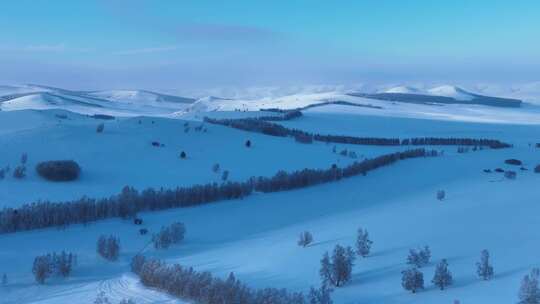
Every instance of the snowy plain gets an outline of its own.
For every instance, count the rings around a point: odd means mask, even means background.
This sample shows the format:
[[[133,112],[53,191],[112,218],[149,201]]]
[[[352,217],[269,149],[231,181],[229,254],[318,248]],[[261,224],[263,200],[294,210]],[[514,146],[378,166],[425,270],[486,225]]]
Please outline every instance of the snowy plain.
[[[357,136],[418,137],[426,136],[495,138],[512,143],[514,148],[457,153],[455,147],[447,147],[443,157],[409,160],[379,169],[367,175],[298,190],[269,194],[258,194],[239,200],[182,209],[142,213],[145,228],[152,232],[174,221],[183,221],[187,228],[186,240],[165,251],[157,251],[148,246],[150,236],[140,236],[132,222],[116,219],[58,229],[47,229],[0,235],[0,272],[9,275],[9,285],[0,288],[0,303],[92,303],[98,292],[105,291],[113,302],[132,297],[137,303],[182,303],[168,295],[143,287],[129,271],[130,257],[140,252],[225,277],[230,271],[252,287],[280,287],[303,291],[320,284],[319,261],[325,251],[331,251],[336,244],[353,245],[358,227],[367,228],[374,243],[371,256],[356,259],[352,282],[333,291],[334,303],[454,303],[516,303],[520,279],[533,267],[539,267],[538,186],[540,175],[532,171],[540,161],[540,150],[534,147],[540,133],[540,108],[529,103],[515,109],[467,105],[431,105],[405,104],[346,96],[338,91],[254,100],[202,99],[179,109],[154,104],[159,110],[143,112],[147,105],[122,103],[125,111],[119,112],[116,105],[100,109],[98,113],[126,114],[113,120],[102,121],[85,115],[86,109],[64,104],[43,108],[0,108],[0,166],[17,164],[22,153],[28,153],[28,167],[32,168],[39,160],[75,158],[84,171],[79,181],[61,184],[43,181],[31,168],[26,179],[16,180],[10,177],[0,181],[0,207],[15,206],[40,199],[56,201],[88,196],[101,197],[118,193],[122,186],[149,187],[169,187],[219,181],[220,176],[210,170],[214,163],[231,172],[231,179],[240,181],[254,175],[270,176],[282,169],[327,168],[332,164],[346,165],[354,160],[331,153],[333,146],[322,143],[300,144],[289,138],[273,137],[204,124],[208,132],[195,132],[194,127],[200,126],[202,117],[240,117],[265,115],[257,109],[275,107],[290,109],[330,100],[338,100],[380,106],[376,108],[329,105],[304,110],[301,118],[280,123],[288,127],[320,133]],[[30,268],[35,255],[67,249],[78,254],[79,265],[69,279],[53,279],[41,286],[34,282]],[[431,247],[434,261],[423,269],[426,289],[416,294],[407,293],[400,285],[408,250],[425,244]],[[121,258],[117,263],[106,262],[94,253],[98,235],[111,233],[121,237]],[[435,262],[447,258],[455,282],[447,291],[436,290],[430,282]],[[490,249],[496,277],[487,282],[477,279],[475,268],[481,249]],[[521,159],[528,171],[518,171],[517,180],[508,180],[498,173],[484,173],[482,169],[516,169],[503,163],[508,157]],[[367,158],[405,148],[341,145],[337,149],[348,148]],[[314,243],[305,249],[296,245],[298,234],[305,230],[313,232]],[[438,189],[446,190],[447,198],[441,202],[434,197]],[[95,133],[96,125],[105,122],[105,132]],[[243,144],[247,138],[254,143],[248,151]],[[177,155],[185,150],[189,157],[182,161]],[[163,143],[165,147],[152,147],[151,141]],[[186,121],[191,129],[185,132]]]

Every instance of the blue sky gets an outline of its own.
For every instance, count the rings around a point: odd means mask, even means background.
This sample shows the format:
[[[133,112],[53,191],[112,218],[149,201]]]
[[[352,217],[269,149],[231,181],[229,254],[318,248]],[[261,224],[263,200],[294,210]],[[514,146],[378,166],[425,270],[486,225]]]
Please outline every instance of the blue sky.
[[[107,0],[84,1],[68,0],[7,0],[2,2],[2,17],[0,21],[0,83],[23,83],[34,82],[76,88],[103,88],[126,87],[165,88],[312,84],[317,83],[344,83],[414,81],[487,81],[508,82],[540,80],[540,1],[464,0],[440,1],[417,0],[295,1],[205,1],[173,0],[169,1]]]

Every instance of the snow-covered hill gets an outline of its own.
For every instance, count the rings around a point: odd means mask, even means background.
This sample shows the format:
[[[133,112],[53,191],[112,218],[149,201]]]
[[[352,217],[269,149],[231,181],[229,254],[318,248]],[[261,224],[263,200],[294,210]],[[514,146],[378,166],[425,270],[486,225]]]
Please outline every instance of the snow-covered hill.
[[[453,98],[460,101],[470,101],[474,99],[476,95],[469,92],[468,92],[461,88],[455,86],[447,85],[442,85],[444,86],[439,86],[428,90],[429,93],[436,96],[441,96]]]
[[[48,109],[62,109],[82,114],[106,114],[122,116],[154,115],[159,116],[170,114],[185,109],[194,101],[193,99],[163,94],[141,90],[123,90],[93,91],[89,92],[83,91],[74,91],[51,87],[35,85],[27,85],[23,86],[5,86],[0,88],[0,110],[6,111],[30,109],[35,109],[39,110]]]
[[[174,103],[193,103],[194,99],[163,94],[153,92],[144,90],[107,90],[103,91],[98,91],[86,92],[86,95],[90,96],[104,99],[114,101],[129,103],[167,103],[165,102]]]
[[[22,153],[27,153],[27,177],[15,179],[10,172],[0,181],[0,207],[14,207],[39,200],[62,201],[87,196],[100,199],[118,193],[123,186],[168,188],[221,181],[223,171],[228,169],[230,181],[243,181],[252,176],[270,176],[282,169],[288,171],[306,168],[328,168],[333,164],[344,166],[356,160],[332,151],[352,150],[362,159],[408,148],[403,146],[369,146],[315,142],[311,144],[298,143],[294,139],[247,132],[201,122],[204,116],[228,118],[267,116],[273,113],[258,110],[271,108],[294,109],[327,102],[342,101],[361,106],[330,104],[305,109],[301,118],[277,122],[287,127],[315,133],[371,137],[454,137],[495,138],[512,144],[513,148],[459,153],[456,146],[434,147],[445,152],[442,157],[408,160],[370,172],[366,175],[302,189],[269,194],[257,193],[243,199],[185,208],[140,213],[144,225],[136,227],[131,220],[111,219],[88,224],[5,234],[0,234],[0,275],[5,272],[10,282],[0,288],[0,304],[28,304],[93,303],[98,293],[104,291],[114,304],[124,298],[132,298],[138,303],[183,303],[178,299],[143,286],[129,270],[130,258],[139,252],[224,278],[231,272],[254,288],[274,287],[306,292],[310,287],[320,285],[319,268],[321,256],[337,244],[354,245],[358,227],[367,228],[374,243],[369,258],[357,258],[350,282],[332,293],[335,304],[379,303],[383,304],[436,303],[515,303],[521,278],[533,268],[540,266],[538,259],[540,231],[535,229],[540,208],[535,190],[540,179],[533,169],[540,161],[536,144],[540,130],[540,108],[532,103],[513,108],[465,104],[437,104],[407,103],[350,96],[340,90],[246,99],[204,98],[188,103],[164,99],[151,92],[127,91],[77,92],[58,88],[28,87],[3,87],[2,96],[21,95],[0,102],[0,168],[18,166]],[[52,278],[43,285],[35,283],[31,270],[35,256],[62,250],[78,253],[78,264],[70,278]],[[425,245],[432,247],[432,262],[422,269],[426,288],[414,295],[402,289],[400,272],[407,268],[406,259],[409,249]],[[40,177],[34,169],[38,162],[53,159],[74,159],[81,165],[81,178],[73,182],[49,182]],[[148,245],[153,233],[175,221],[185,222],[187,229],[186,240],[166,250],[157,250]],[[96,255],[96,240],[102,234],[118,236],[122,242],[118,262],[108,262]],[[443,258],[448,260],[455,284],[441,292],[431,284],[435,264]],[[475,274],[475,265],[483,248],[490,251],[496,276],[490,281],[481,281]],[[314,235],[314,243],[306,248],[297,246],[298,234],[306,229]],[[511,180],[498,173],[484,173],[485,168],[517,171],[517,179]],[[508,158],[522,159],[525,170],[503,163]],[[120,116],[113,120],[103,120],[87,114],[112,113]],[[446,88],[424,94],[467,94]],[[446,190],[446,199],[440,202],[434,195],[441,189]],[[149,229],[147,236],[138,234],[141,227]],[[97,134],[96,127],[102,123],[105,131]],[[397,88],[394,93],[409,94],[407,90]],[[179,157],[182,151],[187,152],[186,160]],[[219,173],[214,171],[215,163],[220,165]],[[249,138],[251,147],[244,146]]]

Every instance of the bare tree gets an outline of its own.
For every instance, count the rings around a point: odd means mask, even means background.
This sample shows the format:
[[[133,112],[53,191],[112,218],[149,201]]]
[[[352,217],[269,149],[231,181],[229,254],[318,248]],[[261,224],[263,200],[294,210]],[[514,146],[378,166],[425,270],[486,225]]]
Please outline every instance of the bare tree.
[[[431,256],[431,252],[428,246],[426,246],[422,249],[417,249],[419,250],[411,249],[409,250],[409,254],[407,258],[407,264],[420,268],[425,265],[429,264]]]
[[[28,160],[28,156],[27,153],[23,153],[21,156],[21,164],[24,165],[26,164]]]
[[[448,264],[446,260],[447,259],[443,259],[436,267],[434,276],[432,280],[432,282],[442,290],[444,290],[446,286],[452,285],[453,281],[452,275],[450,271],[448,269]]]
[[[222,174],[222,178],[221,176],[222,181],[227,181],[229,176],[229,172],[228,170],[224,170]]]
[[[519,300],[518,304],[536,304],[540,303],[540,298],[539,275],[540,271],[538,268],[534,268],[530,274],[524,276],[522,280],[518,296]]]
[[[53,271],[51,262],[50,257],[49,257],[45,255],[43,256],[39,256],[34,259],[34,261],[32,271],[34,275],[36,281],[40,284],[44,284],[45,280],[51,275]]]
[[[356,243],[356,248],[357,254],[363,257],[367,257],[369,255],[372,243],[373,243],[369,238],[369,234],[367,230],[363,230],[362,228],[359,228],[358,231]]]
[[[299,246],[306,247],[310,244],[312,243],[313,239],[312,235],[309,231],[305,231],[300,234],[300,236],[298,242],[297,242]]]
[[[480,261],[476,263],[477,267],[477,272],[478,276],[484,280],[488,280],[493,277],[494,273],[493,268],[490,264],[489,260],[490,256],[488,250],[482,250],[481,253]]]
[[[337,244],[334,249],[332,257],[330,258],[327,251],[323,256],[321,263],[320,273],[323,285],[332,285],[336,287],[340,287],[350,281],[352,272],[352,267],[354,266],[355,254],[351,247],[344,247]]]
[[[418,270],[418,269],[414,267],[401,272],[402,273],[402,285],[405,290],[408,290],[412,292],[412,293],[416,293],[417,290],[422,289],[424,288],[424,284],[423,273]]]
[[[120,239],[112,235],[108,236],[102,235],[98,238],[96,251],[99,255],[106,259],[110,261],[116,261],[118,258],[120,250]]]

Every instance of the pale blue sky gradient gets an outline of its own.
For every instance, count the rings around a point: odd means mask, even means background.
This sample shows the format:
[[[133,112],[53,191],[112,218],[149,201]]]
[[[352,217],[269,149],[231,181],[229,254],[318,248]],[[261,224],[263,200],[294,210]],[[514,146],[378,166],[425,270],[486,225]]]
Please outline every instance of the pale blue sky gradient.
[[[76,88],[108,88],[125,87],[170,88],[270,85],[294,85],[310,83],[347,83],[397,81],[488,81],[507,82],[540,80],[540,0],[505,1],[499,0],[458,0],[446,1],[420,0],[294,1],[217,1],[162,0],[158,1],[114,0],[79,1],[71,0],[8,0],[1,3],[0,34],[0,83],[39,83]]]

